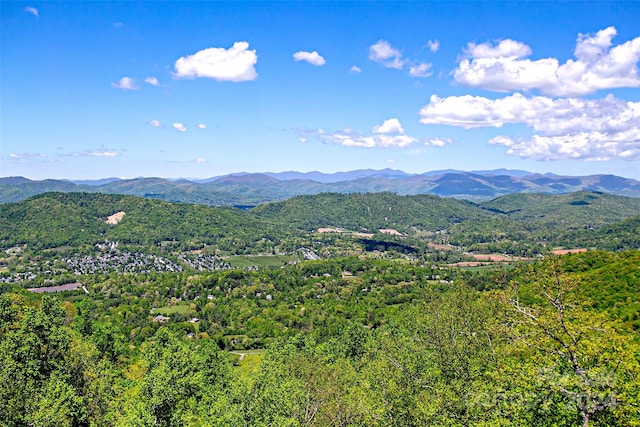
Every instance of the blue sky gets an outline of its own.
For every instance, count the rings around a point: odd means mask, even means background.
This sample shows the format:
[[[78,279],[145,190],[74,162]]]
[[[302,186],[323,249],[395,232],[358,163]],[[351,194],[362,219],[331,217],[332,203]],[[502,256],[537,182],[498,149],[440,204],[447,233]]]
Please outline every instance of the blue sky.
[[[0,175],[41,179],[50,178],[87,179],[146,176],[203,178],[237,172],[326,171],[393,168],[415,173],[443,169],[480,170],[504,168],[573,175],[606,173],[640,179],[640,2],[92,2],[55,2],[0,2],[1,59]]]

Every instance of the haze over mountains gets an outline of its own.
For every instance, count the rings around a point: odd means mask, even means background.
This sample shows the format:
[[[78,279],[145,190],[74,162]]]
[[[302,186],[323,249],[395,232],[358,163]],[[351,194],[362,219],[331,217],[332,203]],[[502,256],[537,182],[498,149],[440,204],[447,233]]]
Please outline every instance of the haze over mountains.
[[[402,171],[389,169],[377,170],[364,169],[330,174],[317,172],[240,173],[199,180],[153,178],[82,180],[77,181],[61,180],[34,181],[21,177],[0,177],[0,203],[15,202],[39,194],[53,191],[64,192],[83,192],[130,195],[176,202],[203,204],[214,206],[227,205],[256,205],[271,201],[283,200],[291,197],[329,192],[340,193],[364,193],[388,191],[402,195],[429,194],[478,201],[488,200],[504,195],[516,193],[537,193],[562,194],[577,191],[595,191],[632,197],[640,197],[640,181],[611,175],[567,176],[531,173],[526,171],[501,169],[497,170],[468,172],[452,170],[433,171],[420,174],[409,174]]]

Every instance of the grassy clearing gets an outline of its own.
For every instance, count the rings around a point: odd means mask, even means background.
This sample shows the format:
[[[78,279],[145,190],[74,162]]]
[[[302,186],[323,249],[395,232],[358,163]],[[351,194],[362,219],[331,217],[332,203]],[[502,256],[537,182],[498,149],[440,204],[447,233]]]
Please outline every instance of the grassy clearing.
[[[256,349],[254,350],[237,350],[229,353],[234,359],[237,364],[241,375],[246,376],[255,370],[262,359],[266,351],[265,349]]]
[[[276,255],[272,256],[268,255],[262,256],[245,256],[235,256],[225,259],[232,267],[239,268],[252,266],[259,267],[279,267],[285,265],[290,261],[296,259],[295,257],[291,256]]]

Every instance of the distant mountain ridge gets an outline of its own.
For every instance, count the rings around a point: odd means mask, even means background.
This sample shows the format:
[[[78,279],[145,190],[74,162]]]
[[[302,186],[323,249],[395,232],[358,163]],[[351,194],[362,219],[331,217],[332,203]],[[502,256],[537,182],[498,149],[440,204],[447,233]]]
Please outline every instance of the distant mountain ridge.
[[[323,193],[366,193],[387,191],[403,195],[427,194],[476,201],[486,201],[501,196],[516,193],[534,193],[563,194],[578,191],[594,191],[632,197],[640,197],[640,181],[613,175],[566,176],[503,169],[468,172],[453,170],[432,171],[419,174],[411,174],[392,169],[366,169],[330,174],[319,172],[237,173],[200,180],[151,178],[84,180],[80,181],[58,180],[33,181],[22,177],[0,177],[0,203],[16,202],[35,195],[52,191],[65,192],[81,192],[130,195],[174,202],[181,202],[214,206],[231,205],[257,205],[267,202],[282,200],[296,196]]]

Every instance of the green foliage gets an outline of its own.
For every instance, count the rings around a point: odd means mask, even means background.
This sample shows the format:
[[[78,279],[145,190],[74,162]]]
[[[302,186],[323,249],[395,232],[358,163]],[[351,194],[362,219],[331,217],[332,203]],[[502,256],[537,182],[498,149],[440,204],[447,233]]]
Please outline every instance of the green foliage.
[[[0,244],[7,247],[26,244],[36,249],[53,248],[68,245],[76,247],[89,247],[107,241],[150,247],[175,243],[185,249],[199,249],[207,245],[213,245],[231,253],[243,253],[245,247],[268,247],[274,243],[276,234],[281,237],[288,234],[282,226],[278,230],[268,222],[261,221],[242,211],[230,208],[213,208],[197,205],[176,204],[128,196],[78,193],[47,193],[19,203],[4,205],[0,213]],[[116,225],[107,225],[106,219],[117,212],[124,212],[126,216]]]
[[[337,227],[349,230],[375,232],[384,228],[395,228],[405,233],[413,228],[436,231],[462,221],[481,218],[488,215],[470,203],[453,199],[447,199],[429,195],[399,196],[392,193],[359,193],[345,194],[323,193],[316,195],[295,197],[282,202],[263,204],[250,211],[261,218],[278,220],[307,231],[311,231],[323,227]]]
[[[178,253],[197,249],[221,255],[264,255],[287,254],[280,260],[277,256],[235,260],[237,266],[252,265],[264,266],[287,261],[298,256],[300,247],[311,248],[324,257],[373,252],[416,257],[430,251],[427,242],[451,243],[463,249],[485,253],[507,253],[519,256],[532,257],[556,246],[584,246],[620,250],[640,247],[637,218],[628,219],[640,210],[639,199],[595,193],[580,192],[562,195],[521,194],[506,196],[478,205],[468,202],[425,195],[401,196],[390,193],[362,194],[340,194],[324,193],[312,196],[300,196],[281,202],[264,204],[248,211],[164,202],[127,196],[80,193],[48,193],[17,203],[4,205],[0,213],[0,248],[26,249],[27,254],[55,258],[57,254],[95,251],[96,244],[115,241],[128,250],[174,256]],[[308,233],[323,227],[332,227],[350,231],[337,235]],[[106,225],[106,219],[118,211],[126,214],[117,225]],[[378,233],[381,229],[397,230],[404,236],[398,237]],[[373,238],[363,238],[355,233],[377,233]],[[73,280],[72,276],[55,280]]]
[[[579,422],[583,425],[610,425],[613,419],[617,425],[638,425],[640,377],[640,364],[636,355],[640,349],[633,337],[625,333],[621,325],[604,313],[590,310],[590,301],[584,298],[576,278],[562,271],[562,263],[555,258],[532,268],[530,275],[514,281],[514,287],[509,297],[509,304],[513,310],[506,315],[511,324],[509,330],[515,339],[509,351],[513,354],[522,354],[517,364],[525,367],[524,372],[535,373],[528,384],[538,393],[543,389],[548,391],[545,401],[539,410],[564,415],[570,424]]]
[[[617,248],[635,244],[636,218],[611,225],[636,208],[629,200],[590,192],[559,196],[516,195],[479,205],[429,196],[400,197],[389,193],[306,196],[245,211],[175,204],[129,197],[69,193],[41,195],[0,210],[0,243],[13,249],[0,253],[1,275],[39,273],[38,284],[81,282],[89,291],[61,294],[64,301],[20,290],[20,285],[6,284],[0,297],[0,412],[3,425],[198,426],[203,425],[240,426],[390,426],[394,425],[503,426],[640,425],[640,375],[638,337],[640,322],[640,252],[589,252],[545,259],[525,265],[469,271],[447,265],[464,258],[463,248],[434,249],[426,243],[454,241],[469,248],[532,255],[545,251],[543,244],[590,232]],[[178,261],[178,252],[196,248],[225,254],[259,253],[263,256],[235,258],[251,268],[207,271],[115,273],[72,275],[60,254],[94,250],[92,244],[113,240]],[[401,237],[380,234],[370,237],[305,232],[325,225],[365,232],[391,227],[407,234]],[[234,367],[222,350],[241,351],[263,347],[255,363]],[[293,262],[302,248],[330,259]],[[104,218],[120,210],[127,213],[118,225],[107,225]],[[153,321],[157,313],[171,317],[166,323]],[[264,257],[282,250],[289,255]]]

